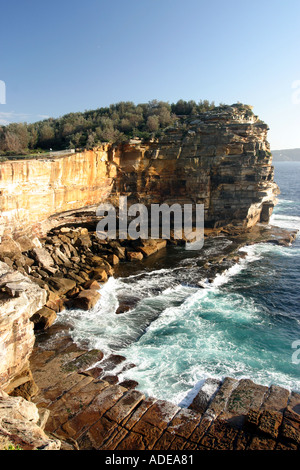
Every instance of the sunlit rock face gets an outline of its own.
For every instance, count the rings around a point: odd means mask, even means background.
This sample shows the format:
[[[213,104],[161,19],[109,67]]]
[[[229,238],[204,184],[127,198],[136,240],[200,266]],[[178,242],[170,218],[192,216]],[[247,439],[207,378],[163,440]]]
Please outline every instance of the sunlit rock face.
[[[4,162],[0,164],[0,195],[1,207],[0,236],[16,236],[33,230],[35,235],[41,235],[74,211],[96,207],[99,203],[107,201],[117,203],[119,195],[127,195],[130,203],[139,202],[149,206],[154,203],[203,203],[205,208],[205,226],[216,227],[229,225],[241,228],[251,227],[258,222],[268,222],[278,194],[278,187],[273,181],[272,157],[267,139],[267,125],[258,119],[249,106],[237,104],[218,108],[206,113],[178,120],[175,127],[167,129],[162,137],[146,143],[134,140],[126,144],[114,145],[106,144],[93,150],[80,152],[56,159],[42,159]]]
[[[279,191],[273,180],[272,158],[267,138],[268,127],[254,115],[250,106],[238,105],[219,107],[212,111],[194,116],[178,118],[174,127],[166,129],[162,136],[146,143],[136,140],[117,145],[105,144],[92,150],[79,152],[56,158],[9,161],[0,163],[0,300],[0,387],[8,391],[31,382],[28,360],[34,344],[33,324],[29,319],[44,306],[47,300],[45,290],[30,280],[31,265],[37,260],[41,268],[54,275],[57,270],[55,258],[51,257],[41,244],[39,238],[47,234],[51,228],[77,222],[80,226],[86,220],[92,224],[91,232],[96,229],[95,211],[100,203],[109,202],[117,205],[120,196],[127,196],[129,205],[137,202],[145,204],[148,208],[153,204],[203,204],[205,209],[205,227],[226,227],[230,230],[246,230],[259,222],[268,223]],[[144,247],[139,253],[131,253],[131,259],[149,255],[149,248]],[[30,251],[34,254],[34,260],[27,256]]]
[[[156,203],[196,203],[205,205],[205,226],[212,227],[231,225],[244,228],[253,226],[258,222],[268,222],[278,194],[278,187],[273,181],[272,157],[267,139],[267,125],[254,116],[250,107],[236,105],[214,111],[184,121],[175,128],[167,130],[166,134],[158,140],[147,145],[132,143],[116,149],[113,158],[119,169],[115,191],[129,195],[132,200],[147,204]]]
[[[116,176],[116,165],[108,165],[109,148],[105,145],[99,149],[74,154],[53,160],[49,159],[42,159],[5,162],[0,165],[0,198],[1,202],[0,235],[14,235],[33,228],[38,236],[42,229],[41,224],[45,223],[52,215],[59,213],[97,204],[101,201],[106,200],[110,193],[113,181]]]
[[[26,276],[10,268],[7,264],[0,261],[0,370],[0,389],[12,386],[13,380],[15,388],[30,380],[30,376],[28,361],[31,354],[35,339],[33,328],[33,324],[29,318],[40,308],[46,303],[46,291],[35,284]]]

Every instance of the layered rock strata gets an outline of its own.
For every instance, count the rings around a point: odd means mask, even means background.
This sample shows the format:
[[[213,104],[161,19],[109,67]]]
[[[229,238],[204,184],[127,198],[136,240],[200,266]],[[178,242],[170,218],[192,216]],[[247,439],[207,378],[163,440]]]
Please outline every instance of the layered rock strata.
[[[109,145],[56,159],[5,162],[0,164],[0,202],[1,206],[0,229],[1,290],[0,309],[0,339],[2,348],[0,374],[0,387],[11,394],[23,396],[29,399],[38,393],[28,365],[28,359],[34,344],[33,324],[36,329],[49,330],[58,312],[64,308],[75,307],[89,309],[99,300],[99,288],[113,272],[116,265],[121,261],[139,262],[165,248],[167,240],[136,240],[100,241],[94,232],[97,220],[95,209],[100,202],[111,202],[116,205],[120,195],[127,196],[130,203],[142,202],[148,207],[154,203],[205,204],[205,225],[212,228],[210,235],[218,233],[236,235],[252,229],[253,239],[240,239],[237,244],[268,240],[271,235],[252,228],[259,222],[268,223],[279,190],[273,180],[272,158],[267,140],[267,126],[258,119],[247,106],[234,105],[191,118],[182,118],[160,138],[144,144],[138,141],[115,146]],[[102,376],[101,380],[91,384],[92,390],[107,389],[105,394],[116,396],[116,401],[123,398],[126,406],[118,411],[123,418],[126,413],[127,391],[134,384],[117,384],[118,380],[109,374]],[[114,414],[104,419],[115,422],[113,433],[120,430],[120,443],[129,430],[123,427],[123,419],[115,421]],[[137,399],[128,408],[130,413],[145,400],[136,392]],[[283,234],[278,243],[289,243],[294,236]],[[67,387],[69,373],[61,375],[62,384],[57,388]],[[142,448],[153,448],[152,444],[145,447],[146,437],[137,436]],[[142,424],[147,436],[149,422]],[[117,314],[129,308],[121,305]],[[96,377],[84,379],[89,384]],[[223,255],[215,263],[222,263]],[[111,441],[112,448],[116,448],[115,441]],[[40,356],[40,365],[45,365]],[[163,440],[167,435],[162,431]]]
[[[30,377],[27,362],[32,350],[35,338],[33,328],[36,330],[49,328],[55,320],[58,312],[66,308],[78,308],[87,310],[93,307],[100,298],[99,288],[114,272],[114,268],[120,261],[140,261],[166,247],[166,240],[108,241],[99,239],[94,231],[90,232],[85,227],[64,227],[49,232],[47,237],[40,240],[36,239],[32,240],[25,236],[15,241],[10,239],[0,245],[0,347],[0,387],[10,392],[15,388],[20,394],[22,386],[23,396],[30,397]],[[31,395],[35,391],[33,387]]]
[[[95,206],[104,201],[118,202],[118,195],[128,196],[130,202],[140,202],[149,206],[154,203],[192,203],[205,204],[205,226],[224,226],[230,224],[244,228],[254,226],[258,221],[267,222],[274,206],[278,189],[273,180],[272,158],[267,138],[268,126],[256,117],[248,106],[238,104],[217,108],[213,111],[192,117],[179,119],[175,127],[167,129],[162,137],[144,144],[139,141],[132,141],[128,144],[108,145],[55,159],[42,159],[6,162],[0,164],[0,202],[1,206],[0,235],[16,237],[31,230],[40,236],[59,223],[56,216],[60,214],[64,218],[74,211]]]
[[[31,359],[33,374],[40,390],[34,400],[41,413],[50,412],[50,416],[45,427],[45,431],[59,438],[63,449],[94,450],[238,450],[299,450],[300,442],[300,394],[273,385],[269,387],[256,384],[246,379],[239,380],[228,377],[221,380],[207,379],[188,409],[184,409],[169,402],[146,396],[135,388],[136,384],[125,381],[118,383],[116,376],[111,375],[118,364],[118,370],[122,372],[122,356],[102,358],[101,351],[84,351],[74,345],[67,333],[63,338],[59,333],[59,326],[55,325],[52,337],[44,333],[40,345],[41,349],[37,346]],[[41,362],[46,364],[42,369]],[[53,336],[56,340],[53,344]]]
[[[267,125],[259,120],[252,112],[250,107],[241,105],[229,106],[185,120],[173,128],[167,130],[164,136],[150,144],[128,144],[116,149],[113,154],[113,160],[118,166],[118,176],[116,180],[116,193],[127,194],[134,201],[138,201],[147,205],[154,203],[205,204],[205,227],[214,227],[230,225],[246,228],[254,226],[257,222],[268,222],[278,194],[278,187],[273,181],[272,157],[267,139]]]
[[[60,440],[56,439],[50,438],[45,434],[44,429],[46,423],[49,415],[49,410],[38,410],[35,404],[28,401],[20,397],[11,397],[4,392],[0,390],[0,450],[59,450],[61,446]]]
[[[42,289],[21,273],[12,269],[6,264],[0,261],[0,355],[1,359],[0,364],[0,388],[4,388],[8,391],[21,386],[26,382],[31,383],[31,379],[28,364],[28,360],[32,352],[35,339],[33,324],[29,318],[40,308],[46,303],[46,291]]]

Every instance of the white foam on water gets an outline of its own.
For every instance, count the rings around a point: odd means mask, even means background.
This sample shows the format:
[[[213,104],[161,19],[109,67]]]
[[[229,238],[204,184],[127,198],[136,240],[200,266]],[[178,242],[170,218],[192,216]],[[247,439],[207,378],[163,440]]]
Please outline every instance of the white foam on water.
[[[198,392],[207,377],[223,378],[229,376],[239,378],[250,377],[257,382],[267,385],[273,383],[293,389],[299,389],[299,381],[283,372],[280,365],[281,355],[270,357],[270,351],[277,351],[273,344],[276,340],[276,331],[270,327],[270,320],[253,299],[232,290],[228,284],[252,263],[269,254],[275,253],[285,256],[293,256],[298,253],[298,249],[269,244],[259,244],[240,248],[247,255],[217,277],[211,282],[201,282],[201,288],[181,284],[177,271],[185,268],[181,267],[144,272],[123,278],[111,278],[101,289],[101,298],[95,307],[87,312],[76,310],[61,314],[74,327],[73,336],[76,342],[89,341],[91,347],[99,348],[106,354],[116,351],[126,357],[128,362],[133,362],[138,366],[121,374],[120,379],[133,379],[139,382],[139,387],[144,393],[169,400],[182,406],[188,406]],[[300,218],[276,213],[272,217],[270,223],[285,228],[300,228]],[[126,299],[134,298],[135,302],[131,310],[120,315],[115,314],[119,304],[119,298]],[[193,258],[182,262],[193,266],[198,269]],[[264,346],[261,336],[271,344]]]
[[[285,215],[280,213],[273,213],[270,219],[270,224],[276,226],[287,229],[296,229],[300,230],[300,217],[296,216]]]
[[[277,206],[277,208],[283,206],[288,205],[295,204],[295,201],[293,200],[288,199],[284,199],[280,198],[278,201],[276,208]]]
[[[150,322],[158,316],[160,311],[175,302],[180,303],[188,296],[193,288],[176,283],[172,269],[169,269],[153,271],[145,276],[132,278],[118,278],[110,277],[100,290],[101,297],[97,304],[88,311],[77,309],[61,312],[57,318],[70,324],[73,326],[72,337],[77,344],[88,343],[90,348],[100,348],[106,355],[126,346],[140,337],[147,328]],[[119,296],[126,305],[126,300],[132,303],[132,308],[116,316],[116,311],[120,305]]]
[[[238,275],[242,270],[246,269],[248,264],[257,260],[260,259],[261,256],[256,249],[256,246],[252,245],[251,246],[247,246],[240,248],[240,252],[246,253],[246,257],[241,259],[235,264],[231,267],[221,273],[218,273],[214,279],[213,282],[209,282],[208,279],[199,282],[200,286],[205,288],[210,289],[218,288],[228,283],[233,277]]]

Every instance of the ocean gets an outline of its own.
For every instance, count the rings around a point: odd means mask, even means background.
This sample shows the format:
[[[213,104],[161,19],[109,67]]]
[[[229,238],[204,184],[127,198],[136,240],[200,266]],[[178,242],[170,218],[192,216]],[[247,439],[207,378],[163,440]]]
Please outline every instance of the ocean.
[[[197,263],[203,254],[186,250],[182,247],[173,247],[143,265],[132,263],[121,270],[101,288],[101,299],[91,311],[76,310],[61,312],[58,320],[73,325],[72,336],[77,343],[100,349],[107,355],[114,353],[125,355],[127,363],[133,363],[137,366],[121,373],[120,379],[133,379],[139,383],[137,388],[149,396],[168,400],[183,407],[189,405],[206,378],[210,377],[222,379],[227,376],[238,378],[249,378],[257,383],[265,385],[276,384],[292,390],[300,391],[300,365],[297,352],[300,347],[300,299],[299,288],[300,266],[300,236],[290,247],[268,244],[260,244],[244,247],[245,257],[226,271],[217,275],[211,284],[199,277],[199,267]],[[271,224],[286,228],[300,228],[300,162],[275,162],[275,179],[281,190],[278,203],[271,218]],[[219,237],[205,250],[221,250],[230,243],[225,237]],[[124,303],[131,306],[129,311],[119,315],[115,313],[119,305]]]

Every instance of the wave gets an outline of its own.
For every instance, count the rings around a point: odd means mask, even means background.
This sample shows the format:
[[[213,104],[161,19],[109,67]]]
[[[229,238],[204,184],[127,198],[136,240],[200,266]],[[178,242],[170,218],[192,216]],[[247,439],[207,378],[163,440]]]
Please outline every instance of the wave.
[[[288,199],[284,199],[280,198],[278,201],[277,206],[278,207],[285,205],[295,204],[295,201],[293,200]]]
[[[298,261],[300,253],[299,238],[291,247],[262,243],[241,248],[240,252],[246,254],[237,263],[211,280],[206,279],[197,283],[203,271],[199,269],[204,258],[222,252],[231,241],[221,236],[211,241],[207,240],[204,248],[194,255],[190,250],[179,248],[173,251],[174,258],[160,269],[145,270],[126,277],[110,278],[100,291],[101,297],[96,306],[88,312],[77,310],[62,312],[59,316],[74,327],[72,334],[76,342],[89,342],[90,348],[100,348],[106,355],[116,352],[123,355],[128,359],[121,364],[134,363],[137,367],[121,373],[120,380],[127,378],[139,381],[139,389],[147,395],[169,400],[181,406],[188,406],[208,377],[222,380],[226,375],[239,379],[247,377],[264,385],[276,384],[294,390],[300,390],[299,366],[292,364],[292,341],[300,338],[300,318],[297,295]],[[292,187],[290,177],[286,182],[286,197],[279,200],[269,223],[287,229],[300,229],[299,204],[291,199],[299,194],[292,188],[297,188],[297,179]],[[115,315],[117,310],[123,302],[131,308],[123,314]]]
[[[249,263],[256,261],[261,258],[261,254],[256,250],[255,244],[250,246],[246,246],[239,249],[239,252],[246,253],[246,257],[241,259],[235,264],[220,274],[217,274],[213,281],[211,282],[207,279],[199,282],[200,286],[205,288],[210,289],[218,288],[228,283],[233,277],[238,275],[242,270],[246,269]]]
[[[300,217],[298,216],[294,216],[286,215],[278,213],[273,213],[270,219],[270,224],[273,225],[288,229],[296,229],[300,230]]]

